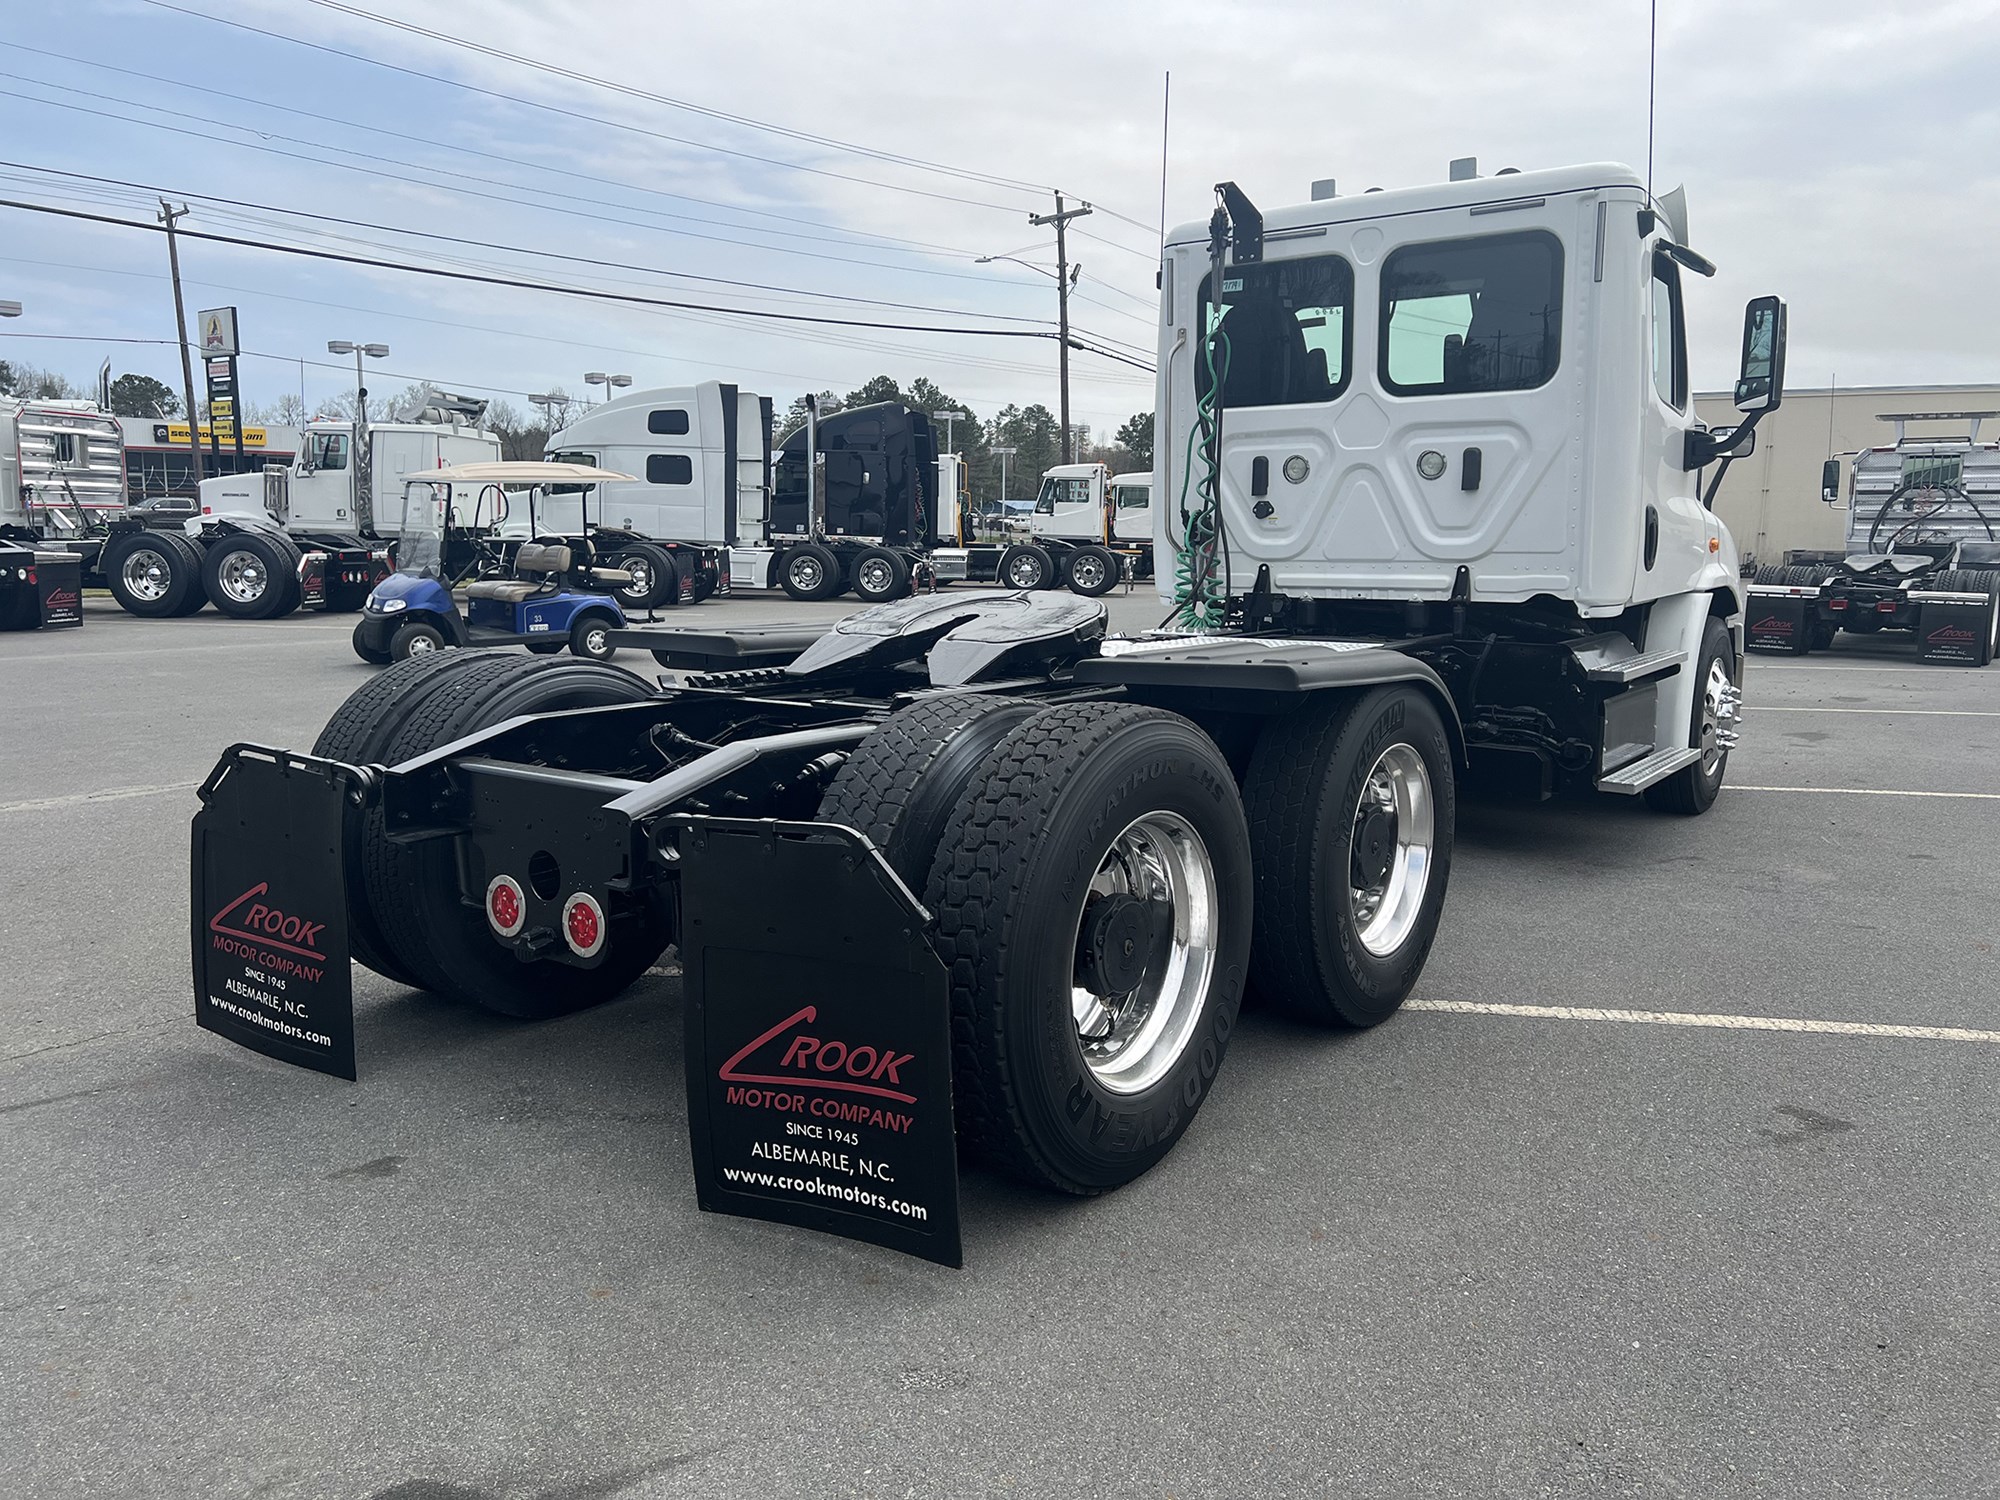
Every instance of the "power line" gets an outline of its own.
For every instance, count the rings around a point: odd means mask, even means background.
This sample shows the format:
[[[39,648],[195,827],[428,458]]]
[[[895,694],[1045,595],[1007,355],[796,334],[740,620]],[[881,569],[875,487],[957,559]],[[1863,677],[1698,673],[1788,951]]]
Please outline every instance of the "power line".
[[[428,141],[459,153],[652,196],[828,230],[851,237],[846,240],[774,229],[760,232],[821,243],[854,245],[855,240],[871,240],[919,251],[971,256],[972,252],[957,247],[890,236],[778,212],[711,200],[484,150],[447,137],[429,136]],[[312,111],[244,94],[234,93],[14,41],[0,46],[217,98],[405,141],[409,133]],[[739,225],[695,215],[675,215],[691,222],[755,231],[757,226]],[[67,88],[40,78],[32,81],[53,88]],[[85,90],[67,90],[101,98]],[[237,129],[255,130],[247,126],[230,126]]]
[[[337,0],[306,0],[316,6],[543,73],[745,127],[894,164],[931,171],[959,179],[1039,194],[1051,191],[1043,186],[896,154],[739,115],[616,82],[496,48],[462,37],[434,31],[402,20],[380,15]]]
[[[347,218],[209,194],[189,193],[148,184],[0,159],[1,167],[174,197],[383,232],[471,247],[503,251],[606,269],[631,270],[653,275],[800,296],[906,310],[991,317],[996,320],[1047,325],[1049,320],[1022,316],[980,313],[962,307],[946,307],[779,286],[771,284],[668,270],[663,268],[564,253]]]
[[[601,116],[596,116],[470,84],[438,74],[429,73],[346,50],[173,4],[166,0],[142,0],[148,5],[219,25],[491,98],[516,106],[526,106],[607,128],[624,130],[676,144],[851,183],[1012,214],[1020,211],[1016,205],[1005,205],[876,180],[673,135]]]
[[[741,317],[801,323],[981,337],[1048,338],[1054,335],[1037,330],[925,325],[835,318],[820,315],[764,309],[746,309],[652,297],[435,267],[427,267],[375,258],[209,232],[181,230],[182,237],[311,258],[455,280],[599,300],[677,309],[690,309]],[[1,207],[134,229],[158,231],[155,226],[112,216],[0,198]]]
[[[386,171],[372,165],[360,166],[253,142],[227,139],[204,132],[66,102],[16,94],[16,100],[141,126],[146,129],[183,135],[209,144],[253,151],[390,181],[397,181],[508,205],[550,211],[551,205],[523,202],[517,195],[524,192],[585,203],[602,203],[598,200],[386,157],[363,159],[389,161],[437,176],[483,182],[513,190],[511,194],[486,192]],[[571,208],[555,210],[577,218],[780,254],[891,271],[898,274],[931,276],[993,284],[991,278],[925,267],[887,267],[878,262],[738,239]],[[266,132],[152,105],[136,105],[152,111],[347,155],[365,155],[347,148]],[[89,91],[58,85],[43,85],[100,98]],[[21,75],[0,73],[17,79]]]

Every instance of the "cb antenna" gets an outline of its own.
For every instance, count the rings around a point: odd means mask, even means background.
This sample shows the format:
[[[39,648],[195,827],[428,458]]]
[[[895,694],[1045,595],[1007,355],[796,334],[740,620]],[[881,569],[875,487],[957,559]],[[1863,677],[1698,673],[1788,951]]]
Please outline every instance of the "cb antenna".
[[[1657,63],[1657,0],[1651,0],[1649,28],[1649,59],[1646,188],[1647,201],[1650,206],[1653,195],[1653,176]]]

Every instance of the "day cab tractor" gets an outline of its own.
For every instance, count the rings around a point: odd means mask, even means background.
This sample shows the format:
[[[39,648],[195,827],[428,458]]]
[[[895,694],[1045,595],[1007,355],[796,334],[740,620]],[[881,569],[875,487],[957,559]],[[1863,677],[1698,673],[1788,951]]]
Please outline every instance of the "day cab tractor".
[[[1915,643],[1920,660],[1981,667],[2000,654],[2000,444],[1980,440],[1980,424],[2000,412],[1884,413],[1880,419],[1894,424],[1896,441],[1854,454],[1849,492],[1846,549],[1839,553],[1789,552],[1785,563],[1759,569],[1750,588],[1750,645],[1798,654],[1831,646],[1838,632],[1870,637],[1886,632]],[[1966,420],[1968,431],[1958,436],[1910,436],[1908,423]],[[1821,498],[1839,503],[1842,465],[1836,457],[1825,464]]]
[[[1114,474],[1102,463],[1060,465],[1047,471],[1027,521],[1028,536],[1003,547],[977,546],[968,549],[968,575],[976,580],[990,578],[1013,589],[1067,588],[1091,598],[1107,594],[1122,581],[1151,579],[1153,570],[1152,474],[1148,473]]]
[[[625,617],[611,592],[630,581],[624,570],[596,567],[587,510],[579,534],[540,537],[536,529],[536,494],[542,486],[557,484],[584,489],[630,476],[580,465],[539,462],[492,462],[421,471],[406,476],[400,535],[399,569],[370,593],[353,635],[354,652],[367,662],[382,664],[453,647],[525,646],[536,654],[554,654],[567,646],[573,654],[602,662],[616,653],[611,633],[625,626]],[[505,565],[464,585],[467,609],[461,615],[444,562],[446,538],[459,533],[453,495],[460,486],[478,491],[468,531],[479,535],[505,523],[511,506],[508,489],[525,489],[529,539],[500,552]]]
[[[1044,1190],[1092,1195],[1127,1183],[1166,1157],[1212,1089],[1245,998],[1321,1027],[1372,1027],[1393,1016],[1424,970],[1443,914],[1461,777],[1507,774],[1526,791],[1635,794],[1665,813],[1702,814],[1718,797],[1738,720],[1743,612],[1735,548],[1701,485],[1782,395],[1786,319],[1775,297],[1747,307],[1735,431],[1708,432],[1689,407],[1682,272],[1711,270],[1629,168],[1599,165],[1473,179],[1260,212],[1229,183],[1212,218],[1168,235],[1161,280],[1154,572],[1172,627],[1115,637],[1100,601],[1044,591],[933,594],[866,608],[831,627],[659,633],[670,685],[604,666],[457,653],[391,666],[348,700],[309,752],[232,746],[207,780],[194,833],[197,1006],[202,1025],[295,1063],[353,1076],[348,954],[391,980],[519,1018],[558,1016],[618,995],[676,942],[683,962],[688,1102],[701,1204],[957,1257],[952,1146]],[[243,974],[241,952],[290,920],[320,924],[282,995]]]

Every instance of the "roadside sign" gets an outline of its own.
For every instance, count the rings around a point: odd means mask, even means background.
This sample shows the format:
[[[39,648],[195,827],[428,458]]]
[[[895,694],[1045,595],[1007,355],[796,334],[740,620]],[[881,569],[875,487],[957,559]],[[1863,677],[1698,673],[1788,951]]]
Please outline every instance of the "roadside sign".
[[[233,307],[202,310],[198,315],[198,325],[200,332],[200,351],[204,358],[233,357],[239,353],[237,326],[237,310]]]

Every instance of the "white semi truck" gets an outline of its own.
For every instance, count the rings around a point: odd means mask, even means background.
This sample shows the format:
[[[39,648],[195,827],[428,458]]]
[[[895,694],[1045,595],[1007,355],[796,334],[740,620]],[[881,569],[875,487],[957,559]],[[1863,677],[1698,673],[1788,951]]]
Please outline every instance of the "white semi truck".
[[[1151,579],[1154,559],[1153,475],[1142,472],[1115,474],[1103,463],[1078,463],[1048,469],[1027,522],[1028,538],[1007,545],[977,544],[937,554],[939,576],[960,577],[1023,589],[1066,587],[1091,598],[1109,593],[1119,582]]]
[[[781,588],[797,599],[826,599],[850,590],[867,603],[898,599],[929,574],[934,558],[969,534],[962,462],[939,451],[929,416],[897,402],[854,408],[814,420],[779,439],[772,432],[772,401],[727,382],[711,381],[692,386],[641,391],[592,408],[549,440],[547,458],[633,474],[636,482],[605,484],[592,504],[601,519],[591,529],[600,556],[634,576],[619,598],[629,607],[699,600],[734,587]],[[583,524],[580,503],[553,496],[547,522],[552,531],[575,530]]]
[[[1640,794],[1662,812],[1701,814],[1717,799],[1737,729],[1744,608],[1734,543],[1707,505],[1727,459],[1782,396],[1786,313],[1776,297],[1749,303],[1731,432],[1707,431],[1689,403],[1682,273],[1712,270],[1630,168],[1597,165],[1458,181],[1261,212],[1228,183],[1213,217],[1167,235],[1160,301],[1155,581],[1179,628],[1116,637],[1101,602],[1045,592],[945,593],[869,608],[835,625],[657,633],[682,680],[666,687],[600,665],[461,654],[389,668],[341,708],[310,754],[237,745],[209,776],[194,831],[196,1002],[201,1024],[276,1057],[353,1077],[348,954],[395,980],[518,1017],[554,1016],[610,999],[680,944],[690,1137],[702,1207],[834,1230],[957,1264],[956,1150],[1053,1192],[1099,1194],[1155,1168],[1190,1125],[1222,1067],[1245,992],[1312,1024],[1367,1028],[1391,1018],[1418,980],[1443,920],[1460,776],[1514,770],[1527,789]],[[271,913],[313,923],[312,976],[267,1005],[241,971]],[[813,1120],[833,1121],[869,1171],[772,1168],[768,1143]]]

